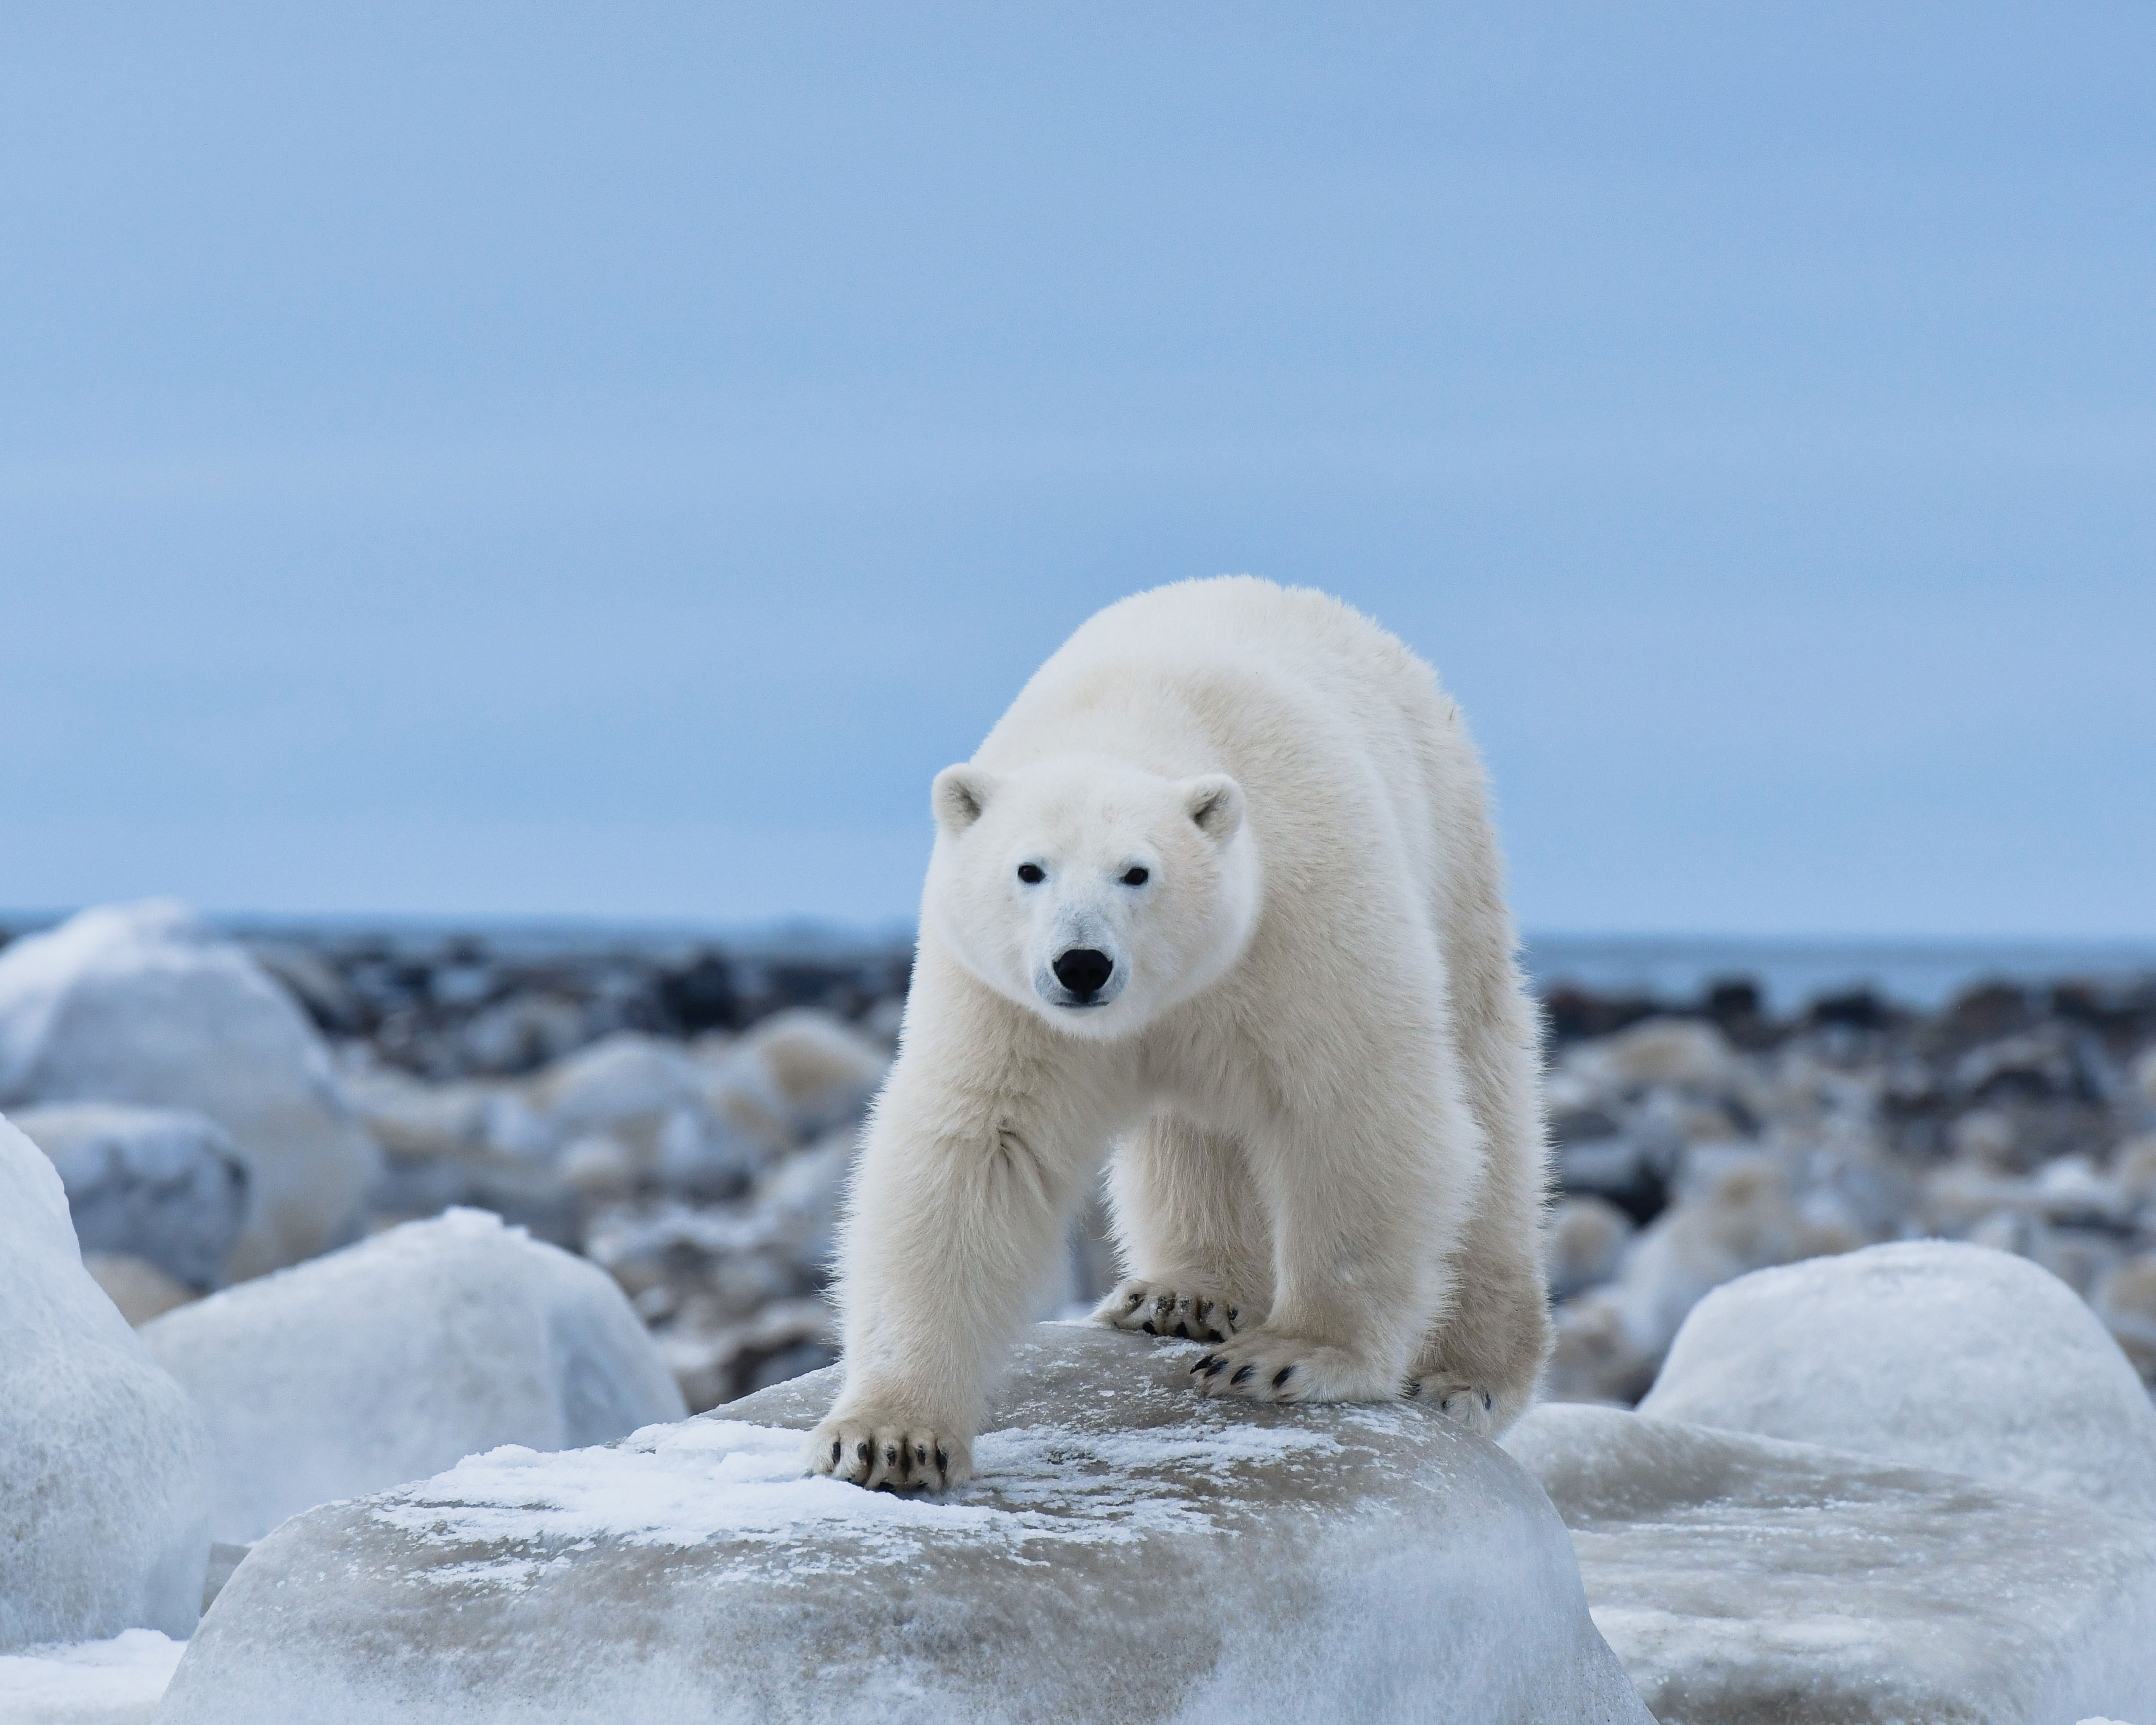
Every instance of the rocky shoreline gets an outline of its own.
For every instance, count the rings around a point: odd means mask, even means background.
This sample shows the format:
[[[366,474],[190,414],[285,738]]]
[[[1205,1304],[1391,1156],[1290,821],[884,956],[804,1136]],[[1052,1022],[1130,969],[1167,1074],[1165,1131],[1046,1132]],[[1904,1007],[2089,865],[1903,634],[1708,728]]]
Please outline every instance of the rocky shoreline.
[[[247,934],[244,953],[300,1007],[327,1046],[337,1091],[382,1156],[366,1204],[371,1230],[460,1205],[487,1209],[608,1270],[653,1332],[691,1408],[704,1409],[830,1363],[834,1351],[823,1293],[834,1216],[859,1122],[894,1049],[911,953],[896,942],[736,944],[280,931]],[[2090,1302],[2147,1380],[2156,1384],[2156,973],[2138,976],[1979,983],[1928,1012],[1862,990],[1840,990],[1778,1013],[1758,981],[1732,976],[1681,999],[1555,983],[1544,989],[1555,1185],[1551,1256],[1560,1340],[1548,1386],[1553,1397],[1630,1404],[1645,1392],[1681,1319],[1707,1291],[1749,1271],[1886,1240],[1933,1235],[2005,1247],[2052,1271]],[[1113,1276],[1097,1205],[1075,1225],[1068,1261],[1040,1292],[1044,1315],[1097,1296]],[[137,1318],[192,1299],[202,1286],[124,1251],[105,1251],[98,1273]],[[62,1121],[80,1158],[84,1123]],[[80,1215],[100,1199],[70,1189]]]

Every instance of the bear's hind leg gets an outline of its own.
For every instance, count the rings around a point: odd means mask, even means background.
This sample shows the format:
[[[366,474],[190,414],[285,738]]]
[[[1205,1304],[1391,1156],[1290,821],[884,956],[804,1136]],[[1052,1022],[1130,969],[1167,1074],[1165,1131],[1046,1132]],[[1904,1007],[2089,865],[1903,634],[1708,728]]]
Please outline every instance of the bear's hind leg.
[[[1509,1427],[1532,1403],[1552,1337],[1545,1285],[1538,1258],[1536,1197],[1493,1168],[1454,1258],[1455,1297],[1451,1308],[1427,1337],[1416,1361],[1407,1394],[1431,1404],[1477,1433],[1494,1436]]]
[[[1145,1123],[1119,1147],[1107,1177],[1116,1240],[1127,1275],[1095,1311],[1095,1320],[1118,1328],[1190,1340],[1222,1342],[1262,1319],[1270,1291],[1270,1230],[1240,1147],[1234,1139],[1173,1114],[1161,1113]]]

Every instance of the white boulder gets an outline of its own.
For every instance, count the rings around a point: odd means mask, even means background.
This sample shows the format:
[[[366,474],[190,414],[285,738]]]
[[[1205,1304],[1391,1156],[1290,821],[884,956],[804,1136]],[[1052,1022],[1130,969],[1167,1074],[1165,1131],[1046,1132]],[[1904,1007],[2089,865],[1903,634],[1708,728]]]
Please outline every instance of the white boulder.
[[[1683,1201],[1666,1211],[1630,1244],[1616,1278],[1566,1301],[1556,1312],[1557,1342],[1547,1384],[1551,1396],[1565,1400],[1632,1400],[1645,1388],[1689,1312],[1715,1287],[1765,1266],[1845,1250],[1858,1242],[1843,1226],[1815,1220],[1796,1201],[1785,1168],[1764,1152],[1738,1151],[1714,1158],[1690,1180]]]
[[[185,1637],[195,1624],[209,1544],[204,1489],[208,1443],[202,1420],[182,1389],[155,1364],[141,1340],[84,1269],[59,1175],[44,1153],[0,1117],[0,1648],[107,1637],[134,1627]]]
[[[1827,1449],[1592,1407],[1548,1404],[1532,1410],[1502,1441],[1543,1485],[1571,1531],[1594,1620],[1656,1717],[1690,1725],[1769,1725],[1785,1720],[1835,1721],[1839,1725],[2066,1725],[2102,1712],[2133,1721],[2156,1717],[2156,1522],[2063,1497]]]
[[[198,1112],[105,1102],[75,1102],[26,1108],[13,1115],[16,1125],[53,1160],[66,1190],[74,1227],[84,1253],[131,1256],[199,1291],[216,1286],[247,1215],[248,1176],[244,1160],[226,1132]]]
[[[1882,1245],[1750,1275],[1709,1293],[1686,1319],[1640,1414],[1803,1442],[2071,1497],[2102,1508],[2156,1514],[2156,1416],[2138,1375],[2102,1323],[2061,1281],[2025,1259],[1967,1243],[1920,1241]]]
[[[837,1392],[835,1369],[762,1392],[711,1416],[643,1432],[614,1446],[546,1457],[514,1448],[471,1459],[438,1478],[359,1502],[327,1505],[281,1527],[240,1566],[181,1664],[159,1714],[162,1725],[521,1721],[929,1722],[1243,1722],[1246,1720],[1648,1723],[1646,1715],[1589,1620],[1568,1541],[1546,1499],[1503,1453],[1421,1408],[1254,1408],[1199,1399],[1187,1387],[1193,1349],[1081,1326],[1045,1326],[1023,1345],[976,1454],[981,1476],[951,1502],[879,1496],[803,1473],[802,1439]]]
[[[157,1630],[131,1628],[114,1636],[86,1642],[38,1646],[0,1657],[0,1725],[150,1725],[158,1700],[186,1646]]]
[[[597,1443],[685,1411],[678,1390],[653,1341],[612,1279],[595,1266],[476,1211],[453,1210],[287,1271],[230,1288],[147,1323],[140,1332],[151,1352],[202,1406],[215,1444],[210,1527],[219,1541],[249,1543],[300,1510],[434,1474],[465,1455],[511,1443],[544,1451]]]
[[[0,1109],[62,1101],[105,1101],[194,1109],[228,1131],[248,1164],[249,1217],[225,1267],[234,1278],[258,1274],[338,1245],[357,1233],[380,1158],[338,1092],[326,1045],[290,998],[236,944],[215,936],[180,905],[158,901],[85,911],[55,930],[16,942],[0,954]]]

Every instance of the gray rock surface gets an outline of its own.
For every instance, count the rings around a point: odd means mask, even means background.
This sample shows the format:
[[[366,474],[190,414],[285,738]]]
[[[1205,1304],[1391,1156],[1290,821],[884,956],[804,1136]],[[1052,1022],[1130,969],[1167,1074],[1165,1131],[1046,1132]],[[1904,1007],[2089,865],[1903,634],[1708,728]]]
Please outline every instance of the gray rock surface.
[[[28,1108],[12,1116],[17,1126],[52,1158],[66,1190],[73,1224],[84,1253],[124,1255],[143,1260],[198,1291],[217,1286],[246,1216],[248,1178],[244,1159],[227,1132],[198,1112],[104,1102],[75,1102]]]
[[[159,1717],[163,1725],[412,1721],[956,1722],[1342,1721],[1629,1722],[1647,1717],[1588,1617],[1568,1538],[1544,1497],[1504,1453],[1420,1409],[1253,1409],[1199,1400],[1187,1388],[1193,1349],[1078,1326],[1043,1326],[1024,1343],[976,1454],[982,1476],[953,1501],[900,1499],[802,1476],[801,1438],[837,1390],[829,1371],[606,1448],[554,1456],[497,1450],[431,1481],[361,1502],[325,1506],[279,1528],[237,1569],[182,1661]]]
[[[83,1268],[59,1175],[43,1152],[0,1117],[0,1647],[105,1638],[136,1626],[184,1637],[195,1623],[208,1550],[204,1486],[207,1435],[186,1393],[155,1364],[137,1336]]]
[[[292,1513],[429,1475],[475,1451],[514,1443],[547,1451],[606,1441],[646,1424],[680,1418],[686,1409],[658,1348],[612,1279],[588,1262],[530,1239],[485,1213],[460,1210],[388,1230],[360,1245],[220,1292],[146,1323],[140,1333],[152,1354],[197,1399],[214,1439],[211,1530],[221,1542],[252,1542]]]
[[[1571,1531],[1595,1622],[1662,1725],[2068,1725],[2100,1714],[2126,1721],[2156,1717],[2156,1522],[1972,1477],[1593,1406],[1543,1405],[1507,1434],[1503,1445],[1541,1481]]]
[[[215,935],[178,904],[158,901],[86,911],[51,932],[24,938],[0,951],[0,1108],[67,1101],[109,1101],[195,1109],[228,1131],[248,1164],[249,1219],[225,1267],[234,1278],[255,1275],[333,1247],[357,1235],[381,1159],[337,1091],[326,1046],[289,997],[238,946]]]

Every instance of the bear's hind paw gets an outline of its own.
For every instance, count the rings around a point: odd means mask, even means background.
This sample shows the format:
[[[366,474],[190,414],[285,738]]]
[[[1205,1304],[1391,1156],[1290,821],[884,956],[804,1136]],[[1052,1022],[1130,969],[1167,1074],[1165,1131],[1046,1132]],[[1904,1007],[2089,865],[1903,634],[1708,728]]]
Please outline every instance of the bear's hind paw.
[[[1455,1378],[1434,1375],[1409,1380],[1403,1394],[1409,1399],[1424,1401],[1471,1432],[1489,1436],[1496,1428],[1492,1393]]]
[[[1094,1321],[1117,1328],[1175,1339],[1217,1343],[1227,1342],[1237,1333],[1244,1315],[1240,1305],[1224,1296],[1134,1278],[1122,1282],[1094,1310]]]

